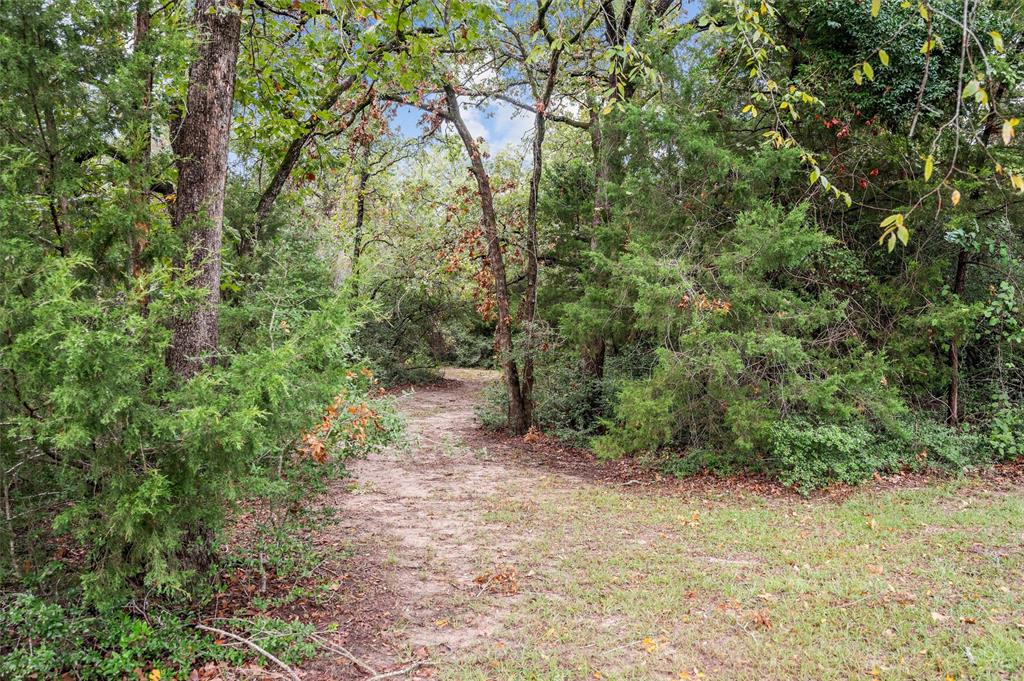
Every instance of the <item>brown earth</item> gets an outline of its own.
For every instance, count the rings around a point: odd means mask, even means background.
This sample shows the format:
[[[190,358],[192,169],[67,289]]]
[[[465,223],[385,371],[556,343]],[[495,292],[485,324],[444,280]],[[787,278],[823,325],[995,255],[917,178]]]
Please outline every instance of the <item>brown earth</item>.
[[[495,494],[508,489],[550,488],[551,482],[571,488],[583,483],[567,474],[520,466],[501,455],[517,445],[517,441],[503,441],[481,432],[474,414],[484,388],[498,377],[494,372],[468,369],[445,369],[444,380],[434,385],[407,391],[396,402],[406,421],[405,441],[349,465],[352,478],[341,483],[332,498],[342,520],[334,531],[352,542],[360,559],[375,561],[387,583],[365,606],[363,614],[376,622],[389,621],[376,635],[347,643],[352,653],[380,672],[397,671],[422,661],[410,676],[431,677],[430,659],[456,654],[492,639],[499,627],[497,615],[502,599],[517,597],[520,579],[510,561],[523,536],[485,521]],[[350,660],[325,658],[307,667],[304,678],[329,679],[365,678]]]

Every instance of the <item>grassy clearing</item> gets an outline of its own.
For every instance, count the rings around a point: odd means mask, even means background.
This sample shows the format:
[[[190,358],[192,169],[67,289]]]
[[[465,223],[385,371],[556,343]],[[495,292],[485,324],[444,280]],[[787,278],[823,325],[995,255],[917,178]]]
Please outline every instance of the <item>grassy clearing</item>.
[[[486,518],[488,532],[512,528],[529,538],[515,553],[523,592],[503,600],[502,638],[442,667],[442,679],[708,678],[813,679],[1024,679],[1024,493],[1019,489],[993,491],[972,480],[951,481],[920,489],[858,492],[843,502],[730,498],[712,492],[700,498],[667,497],[588,485],[567,490],[564,479],[539,487],[506,490],[492,498]]]

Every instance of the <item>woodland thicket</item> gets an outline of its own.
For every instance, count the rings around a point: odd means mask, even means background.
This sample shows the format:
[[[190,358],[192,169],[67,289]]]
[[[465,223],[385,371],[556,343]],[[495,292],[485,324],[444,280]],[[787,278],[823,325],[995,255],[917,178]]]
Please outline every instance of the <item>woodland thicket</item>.
[[[351,457],[389,440],[397,430],[379,387],[431,379],[441,364],[495,367],[503,377],[481,416],[517,436],[537,428],[609,457],[637,457],[672,474],[757,472],[805,490],[901,469],[967,470],[1024,455],[1022,284],[1024,9],[1018,0],[723,1],[613,0],[513,2],[397,0],[9,0],[0,4],[0,577],[7,586],[0,626],[23,640],[5,647],[0,677],[96,667],[59,651],[128,635],[150,602],[197,604],[223,556],[221,533],[239,503],[264,503],[286,515]],[[523,138],[498,148],[479,136],[479,121],[496,110],[523,123]],[[95,612],[121,613],[110,634],[83,623]],[[97,676],[126,674],[137,661],[105,658]]]

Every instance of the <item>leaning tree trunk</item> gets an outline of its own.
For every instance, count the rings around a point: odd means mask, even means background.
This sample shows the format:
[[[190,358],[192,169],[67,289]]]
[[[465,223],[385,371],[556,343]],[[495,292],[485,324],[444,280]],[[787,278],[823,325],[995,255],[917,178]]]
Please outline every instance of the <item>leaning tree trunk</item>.
[[[502,366],[508,400],[507,423],[509,431],[513,434],[520,435],[526,432],[530,425],[523,398],[517,364],[512,354],[513,346],[508,287],[502,251],[499,239],[497,219],[490,182],[477,144],[461,116],[457,94],[451,85],[445,84],[444,88],[447,107],[447,118],[454,124],[467,151],[471,164],[471,170],[477,183],[481,206],[483,227],[488,246],[488,264],[494,280],[494,292],[498,318],[496,327],[495,348]]]
[[[290,142],[288,147],[270,182],[261,195],[257,205],[254,221],[249,233],[243,235],[240,248],[243,253],[251,253],[255,242],[258,241],[260,229],[266,221],[274,204],[281,193],[301,157],[303,150],[317,132],[320,122],[319,115],[311,114],[303,125],[302,132]],[[331,110],[339,100],[358,80],[353,76],[348,76],[335,86],[318,104],[317,111]],[[367,97],[359,107],[360,108],[370,101]]]
[[[168,367],[181,379],[191,378],[212,361],[218,345],[218,334],[223,214],[234,85],[240,40],[241,16],[238,0],[196,0],[194,20],[199,36],[198,54],[190,69],[186,113],[174,135],[173,148],[178,159],[178,182],[172,224],[182,237],[190,270],[186,285],[202,291],[196,306],[172,322],[172,339],[167,358]]]

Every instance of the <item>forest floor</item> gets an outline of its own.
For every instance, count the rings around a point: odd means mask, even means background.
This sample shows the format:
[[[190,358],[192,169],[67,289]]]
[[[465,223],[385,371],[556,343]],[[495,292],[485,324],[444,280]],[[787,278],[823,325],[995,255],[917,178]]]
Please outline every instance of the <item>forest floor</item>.
[[[447,370],[443,382],[404,393],[397,403],[407,422],[406,442],[350,464],[351,478],[337,483],[325,501],[338,520],[316,531],[317,550],[332,552],[331,580],[314,604],[294,615],[318,624],[335,653],[311,661],[298,671],[303,679],[357,679],[396,671],[394,678],[485,679],[1024,679],[1024,478],[1017,467],[996,474],[940,480],[914,476],[887,478],[857,489],[839,488],[808,499],[759,479],[671,481],[620,463],[604,463],[543,437],[507,438],[481,430],[473,413],[495,373],[474,370]]]

